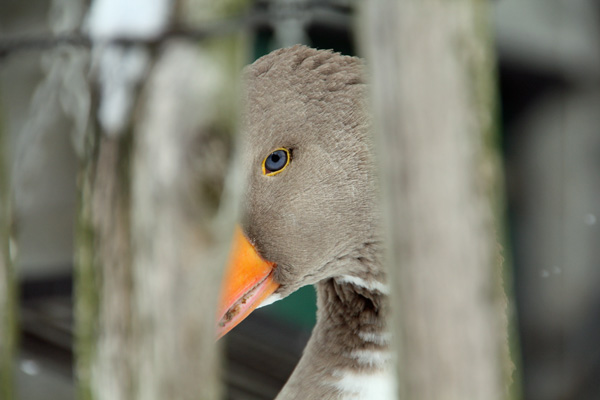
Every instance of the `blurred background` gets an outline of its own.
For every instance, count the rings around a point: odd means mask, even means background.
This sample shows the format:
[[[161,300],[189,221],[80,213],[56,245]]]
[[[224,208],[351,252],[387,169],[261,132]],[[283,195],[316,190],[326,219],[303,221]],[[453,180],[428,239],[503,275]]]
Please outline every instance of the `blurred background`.
[[[600,84],[600,3],[596,0],[497,0],[492,3],[500,98],[500,134],[506,177],[509,242],[507,258],[514,284],[507,282],[517,299],[511,311],[516,319],[521,352],[514,360],[521,369],[525,400],[583,400],[600,398],[600,279]],[[77,200],[76,182],[82,130],[86,123],[77,118],[74,110],[89,107],[89,99],[60,95],[51,76],[80,58],[85,63],[86,51],[83,47],[65,46],[52,49],[13,52],[0,58],[0,98],[14,187],[20,294],[21,344],[18,381],[19,399],[74,399],[72,368],[73,320],[72,316],[73,236]],[[272,399],[285,382],[299,358],[315,319],[315,291],[309,287],[278,303],[258,311],[226,337],[226,382],[229,399]],[[360,54],[354,39],[356,2],[349,0],[255,0],[252,12],[258,17],[250,32],[251,53],[248,62],[276,48],[302,43],[351,55]],[[5,37],[46,37],[78,27],[85,12],[84,2],[49,0],[31,2],[0,0],[0,36]],[[73,75],[65,87],[85,85],[86,76]]]

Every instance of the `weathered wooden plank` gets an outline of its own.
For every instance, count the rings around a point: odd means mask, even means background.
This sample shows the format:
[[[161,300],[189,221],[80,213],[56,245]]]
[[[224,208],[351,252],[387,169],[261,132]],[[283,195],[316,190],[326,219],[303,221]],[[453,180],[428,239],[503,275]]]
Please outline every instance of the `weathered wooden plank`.
[[[428,400],[502,399],[508,396],[508,382],[511,366],[507,343],[506,298],[502,289],[502,272],[496,237],[502,237],[501,212],[502,199],[500,166],[494,120],[495,109],[494,58],[490,37],[487,2],[478,0],[447,1],[439,0],[369,1],[364,17],[366,39],[364,44],[374,80],[373,101],[381,160],[382,182],[388,234],[390,276],[393,287],[394,330],[398,352],[399,398]]]
[[[80,397],[84,399],[221,399],[220,352],[214,338],[215,314],[221,272],[236,212],[231,188],[237,184],[226,178],[237,126],[238,82],[244,44],[239,34],[205,38],[200,44],[187,39],[162,39],[158,45],[138,44],[130,46],[102,43],[100,38],[95,49],[98,62],[96,124],[90,132],[80,187],[81,199],[78,239],[78,346],[77,350]],[[188,1],[165,7],[167,26],[157,17],[155,27],[140,27],[156,36],[171,27],[217,21],[237,11],[244,2],[221,2],[218,7],[213,3]],[[95,31],[106,34],[106,25],[98,24]],[[139,32],[127,32],[136,38]]]

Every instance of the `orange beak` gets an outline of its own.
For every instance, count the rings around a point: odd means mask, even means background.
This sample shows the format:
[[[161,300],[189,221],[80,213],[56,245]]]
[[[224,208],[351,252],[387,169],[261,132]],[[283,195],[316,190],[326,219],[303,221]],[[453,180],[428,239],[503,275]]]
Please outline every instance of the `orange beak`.
[[[220,338],[243,320],[281,285],[273,280],[273,275],[276,264],[263,260],[243,233],[240,227],[236,226],[227,268],[222,286],[217,319],[217,338]]]

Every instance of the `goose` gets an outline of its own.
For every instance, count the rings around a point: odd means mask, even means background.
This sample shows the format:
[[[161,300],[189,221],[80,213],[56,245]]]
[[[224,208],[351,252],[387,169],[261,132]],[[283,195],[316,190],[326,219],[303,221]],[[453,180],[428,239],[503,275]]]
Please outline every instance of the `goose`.
[[[300,45],[275,51],[259,59],[244,70],[246,90],[243,124],[245,143],[240,156],[246,179],[240,222],[235,230],[230,259],[224,278],[217,320],[217,337],[223,336],[256,308],[283,298],[305,285],[315,285],[317,294],[317,321],[299,363],[276,399],[392,399],[395,391],[391,370],[390,338],[386,328],[386,317],[388,288],[382,266],[382,236],[371,134],[371,121],[366,109],[366,87],[362,60],[326,50],[317,50]]]

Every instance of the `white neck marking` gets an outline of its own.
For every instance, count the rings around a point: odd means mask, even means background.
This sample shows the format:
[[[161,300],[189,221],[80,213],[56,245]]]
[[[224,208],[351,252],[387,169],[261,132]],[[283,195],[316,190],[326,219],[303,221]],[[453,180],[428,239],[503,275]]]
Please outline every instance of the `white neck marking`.
[[[357,372],[348,370],[336,371],[335,375],[341,378],[333,385],[340,391],[340,400],[396,400],[397,386],[394,375],[390,371],[385,369],[371,372]]]
[[[391,355],[389,351],[375,350],[365,349],[367,350],[353,350],[349,355],[352,359],[356,360],[358,364],[362,367],[367,367],[381,369],[385,367],[391,360]]]
[[[349,275],[344,275],[334,278],[338,284],[345,283],[353,284],[353,285],[364,288],[370,291],[377,291],[383,294],[389,294],[389,286],[376,280],[366,280],[355,276]]]
[[[380,346],[384,346],[389,345],[391,338],[391,334],[388,332],[358,332],[358,336],[365,342],[372,343],[376,344]]]
[[[261,304],[256,307],[259,308],[260,308],[271,304],[282,299],[281,295],[277,294],[272,294],[266,298]]]

